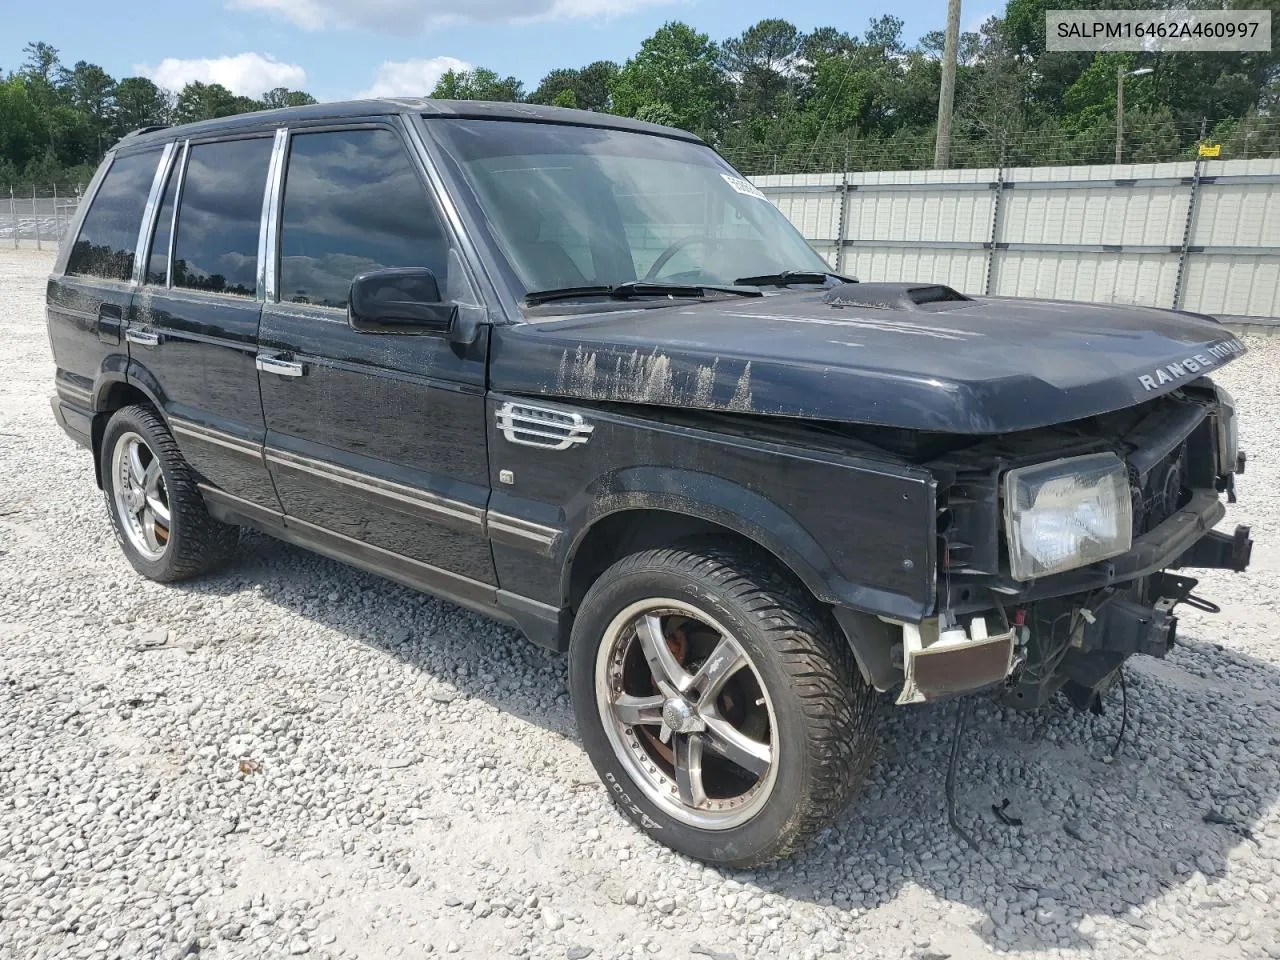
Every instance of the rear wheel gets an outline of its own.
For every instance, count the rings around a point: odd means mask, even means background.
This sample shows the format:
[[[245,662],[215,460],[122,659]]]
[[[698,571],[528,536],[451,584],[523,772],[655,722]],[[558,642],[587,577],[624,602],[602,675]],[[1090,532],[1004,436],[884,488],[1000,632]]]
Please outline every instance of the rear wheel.
[[[570,683],[579,724],[588,753],[618,806],[652,837],[683,853],[715,863],[746,867],[787,855],[843,808],[868,768],[873,752],[875,698],[854,667],[848,646],[810,596],[766,562],[722,546],[650,550],[623,559],[606,571],[587,593],[575,620],[570,652]]]
[[[208,514],[193,471],[188,467],[164,422],[150,407],[130,406],[117,411],[105,427],[102,449],[103,490],[114,529],[130,564],[145,577],[166,583],[195,577],[225,563],[238,543],[239,529],[216,520]]]

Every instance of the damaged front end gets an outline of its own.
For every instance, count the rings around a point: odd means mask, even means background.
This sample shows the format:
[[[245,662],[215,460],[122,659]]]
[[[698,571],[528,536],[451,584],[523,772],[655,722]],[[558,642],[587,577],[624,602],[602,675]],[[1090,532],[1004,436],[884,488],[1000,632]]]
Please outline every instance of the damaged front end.
[[[1246,460],[1237,447],[1232,398],[1204,378],[1182,390],[1128,410],[1052,428],[988,438],[945,454],[928,465],[939,479],[939,548],[938,615],[919,624],[892,622],[901,632],[887,659],[902,681],[898,704],[928,702],[994,687],[1008,706],[1038,708],[1060,691],[1077,709],[1096,709],[1133,654],[1164,657],[1176,639],[1179,603],[1216,613],[1216,606],[1194,595],[1197,580],[1168,572],[1180,568],[1246,569],[1253,548],[1248,526],[1227,534],[1212,529],[1225,515],[1221,492],[1234,502],[1234,483]]]

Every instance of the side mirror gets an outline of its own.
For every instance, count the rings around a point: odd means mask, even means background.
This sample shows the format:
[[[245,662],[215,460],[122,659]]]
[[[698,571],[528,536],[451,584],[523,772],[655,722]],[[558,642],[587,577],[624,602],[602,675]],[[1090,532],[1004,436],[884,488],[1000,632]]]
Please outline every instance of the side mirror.
[[[424,267],[385,268],[357,275],[351,284],[348,301],[348,324],[357,332],[432,335],[451,335],[457,322],[458,310],[457,304],[442,302],[436,277],[432,271]]]

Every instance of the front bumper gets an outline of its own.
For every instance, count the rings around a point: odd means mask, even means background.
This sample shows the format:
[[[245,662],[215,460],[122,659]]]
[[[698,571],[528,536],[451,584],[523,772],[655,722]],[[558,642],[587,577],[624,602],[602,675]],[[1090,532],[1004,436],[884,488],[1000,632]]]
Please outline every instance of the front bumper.
[[[1201,491],[1157,528],[1136,540],[1131,551],[1116,558],[1025,585],[1005,578],[989,586],[990,592],[967,589],[951,596],[960,601],[947,608],[944,593],[939,608],[947,611],[946,626],[937,617],[919,625],[902,623],[901,653],[891,658],[893,672],[905,680],[899,703],[927,702],[990,687],[1007,679],[1026,652],[1017,638],[1022,624],[1053,636],[1054,625],[1070,614],[1079,632],[1059,670],[1032,685],[1022,681],[1005,693],[1006,703],[1023,708],[1041,705],[1066,683],[1077,706],[1092,704],[1111,682],[1125,659],[1136,652],[1162,657],[1176,635],[1177,619],[1171,613],[1173,606],[1186,600],[1194,581],[1159,572],[1182,567],[1243,571],[1249,566],[1253,543],[1248,526],[1239,526],[1230,535],[1212,529],[1226,513],[1215,491]],[[988,625],[1005,624],[1005,631],[988,633]],[[1099,612],[1078,613],[1087,604]],[[885,676],[875,685],[886,690]]]

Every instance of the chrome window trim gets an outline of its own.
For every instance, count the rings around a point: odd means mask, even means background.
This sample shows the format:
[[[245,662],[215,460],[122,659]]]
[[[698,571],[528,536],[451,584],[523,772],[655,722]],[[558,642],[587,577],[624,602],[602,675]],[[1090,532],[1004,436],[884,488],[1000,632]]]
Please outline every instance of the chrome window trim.
[[[178,178],[175,190],[175,203],[170,218],[170,227],[166,257],[166,277],[164,285],[164,289],[171,289],[173,280],[173,258],[175,247],[178,222],[178,212],[181,202],[190,147],[190,140],[183,140],[181,144],[181,152],[175,163],[172,175]]]
[[[278,242],[280,211],[283,195],[283,176],[288,151],[289,129],[281,126],[275,132],[264,191],[259,241],[257,272],[257,283],[258,299],[268,303],[278,300]]]
[[[132,285],[140,286],[145,282],[151,242],[161,198],[166,185],[170,162],[176,146],[175,142],[168,142],[162,149],[144,209],[135,244],[135,258],[131,280]]]

